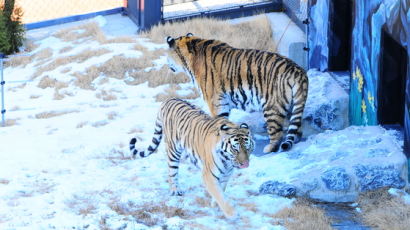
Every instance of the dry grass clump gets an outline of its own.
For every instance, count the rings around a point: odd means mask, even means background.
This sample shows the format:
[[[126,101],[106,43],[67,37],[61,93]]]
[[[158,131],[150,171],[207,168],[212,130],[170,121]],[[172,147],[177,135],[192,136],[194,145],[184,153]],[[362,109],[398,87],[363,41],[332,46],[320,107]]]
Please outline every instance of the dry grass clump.
[[[4,179],[5,178],[0,178],[0,184],[2,184],[6,185],[10,183],[10,180]]]
[[[34,40],[26,39],[25,38],[24,44],[26,53],[27,52],[31,52],[38,48],[41,45],[38,43],[34,42]]]
[[[123,203],[117,202],[113,202],[108,205],[111,209],[120,215],[128,216],[129,215],[133,216],[137,222],[151,227],[157,225],[162,225],[162,217],[170,218],[176,216],[180,217],[182,219],[189,219],[193,217],[193,215],[182,208],[170,206],[164,201],[159,202],[149,202],[142,204],[136,204],[132,202]],[[196,216],[201,213],[195,213],[195,217]]]
[[[135,128],[135,127],[131,129],[126,133],[131,134],[142,133],[143,131],[143,129],[139,128]]]
[[[82,128],[89,123],[85,121],[83,122],[81,122],[77,124],[76,128]]]
[[[124,162],[128,162],[128,161],[133,159],[131,155],[130,154],[126,154],[123,150],[119,149],[114,149],[114,148],[110,150],[106,156],[106,159],[110,161],[113,165],[117,165]]]
[[[40,61],[46,59],[51,58],[53,55],[53,50],[50,48],[46,48],[44,49],[43,49],[39,51],[35,54],[35,59]]]
[[[300,199],[295,202],[291,207],[282,209],[272,217],[282,220],[273,224],[283,224],[287,230],[304,230],[308,229],[323,230],[331,230],[330,219],[326,216],[324,211],[319,208],[314,206],[314,204],[308,201]]]
[[[24,68],[25,67],[29,64],[32,63],[33,59],[34,59],[33,56],[29,56],[29,55],[27,56],[19,56],[11,57],[8,61],[4,63],[5,65],[5,67],[16,67],[20,66]]]
[[[110,120],[114,120],[118,115],[118,113],[114,111],[112,111],[107,114],[107,118]]]
[[[6,119],[5,122],[5,127],[8,127],[13,126],[17,124],[17,119]],[[1,125],[1,121],[0,123]]]
[[[85,216],[96,213],[97,209],[97,205],[94,203],[96,203],[93,199],[93,194],[85,194],[84,196],[80,196],[75,194],[71,199],[65,201],[65,204],[77,214],[80,215]]]
[[[117,100],[117,96],[111,91],[101,90],[101,92],[97,93],[96,96],[98,99],[103,99],[101,100],[108,101]]]
[[[157,70],[153,69],[148,72],[142,71],[131,73],[130,76],[135,80],[127,82],[127,84],[133,85],[140,84],[144,82],[148,81],[148,86],[151,87],[156,87],[160,85],[169,84],[173,84],[186,83],[190,81],[190,79],[183,73],[174,74],[167,66],[163,66],[161,69]]]
[[[59,72],[64,74],[65,73],[69,73],[67,72],[71,71],[72,67],[67,67],[63,69]]]
[[[104,34],[97,23],[95,22],[91,22],[83,24],[77,26],[66,28],[54,33],[54,36],[62,40],[62,41],[69,42],[75,41],[76,42],[81,42],[78,40],[87,40],[91,39],[100,42],[100,43],[105,41],[106,39]]]
[[[108,124],[108,122],[106,121],[98,121],[91,124],[92,127],[96,127],[96,128],[104,126]]]
[[[156,100],[156,102],[162,102],[170,98],[190,99],[195,99],[199,97],[200,95],[198,91],[195,87],[191,87],[190,90],[191,92],[187,94],[183,95],[178,94],[178,90],[182,90],[181,89],[180,85],[175,84],[171,84],[170,87],[166,88],[164,91],[164,93],[161,93],[155,96]]]
[[[44,89],[47,88],[51,88],[60,89],[68,87],[68,83],[59,81],[55,79],[48,77],[50,76],[44,76],[40,81],[37,86],[40,88]]]
[[[35,118],[40,119],[46,119],[67,114],[71,113],[75,113],[79,111],[73,110],[70,111],[52,111],[39,113],[35,115]]]
[[[155,26],[149,31],[142,35],[149,38],[156,42],[165,43],[164,39],[168,36],[177,37],[184,35],[190,32],[199,37],[209,39],[216,39],[227,43],[236,48],[252,48],[264,50],[275,51],[276,49],[275,41],[273,39],[271,26],[269,20],[266,16],[260,16],[251,21],[235,24],[230,23],[230,22],[212,18],[197,18],[181,22],[167,23]]]
[[[361,214],[363,218],[364,223],[368,225],[377,229],[394,230],[405,230],[409,229],[410,223],[410,205],[405,203],[401,197],[392,196],[392,195],[388,193],[387,189],[382,189],[374,191],[370,191],[360,195],[358,202],[359,206],[362,210]]]
[[[61,49],[59,51],[60,54],[67,52],[73,49],[75,47],[71,46],[67,46],[65,47],[64,47]]]
[[[107,44],[108,43],[135,43],[136,41],[136,39],[130,36],[123,36],[119,37],[108,39],[105,41],[103,42]]]
[[[75,55],[66,56],[57,58],[45,65],[38,68],[31,78],[33,79],[41,75],[45,72],[51,71],[57,69],[58,67],[66,65],[72,63],[81,63],[85,61],[90,58],[103,55],[112,51],[109,50],[104,48],[99,48],[101,49],[86,49],[79,53]]]

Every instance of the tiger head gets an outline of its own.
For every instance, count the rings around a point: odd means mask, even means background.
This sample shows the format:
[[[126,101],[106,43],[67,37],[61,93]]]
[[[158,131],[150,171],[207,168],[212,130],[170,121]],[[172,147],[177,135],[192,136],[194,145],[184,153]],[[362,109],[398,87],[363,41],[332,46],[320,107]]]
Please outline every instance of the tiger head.
[[[247,168],[249,165],[249,155],[253,152],[255,144],[250,133],[249,128],[247,124],[243,123],[238,127],[238,126],[231,123],[221,125],[219,133],[222,139],[221,149],[227,156],[231,161],[234,167],[239,168]]]
[[[189,33],[185,36],[182,36],[174,39],[170,36],[167,37],[166,40],[168,44],[169,48],[168,57],[168,63],[169,67],[172,71],[176,73],[180,72],[184,72],[188,74],[188,75],[192,77],[190,72],[189,67],[191,60],[192,53],[189,51],[191,50],[190,45],[191,46],[189,42],[191,41],[193,37],[193,33]]]

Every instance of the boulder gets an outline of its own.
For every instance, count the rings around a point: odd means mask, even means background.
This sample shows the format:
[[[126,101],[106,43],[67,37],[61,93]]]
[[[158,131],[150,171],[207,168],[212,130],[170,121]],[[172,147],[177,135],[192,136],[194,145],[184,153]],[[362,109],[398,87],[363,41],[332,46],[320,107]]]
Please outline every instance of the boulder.
[[[337,131],[329,131],[311,136],[304,141],[297,143],[290,151],[270,154],[258,157],[258,152],[251,160],[251,165],[258,165],[252,171],[259,182],[259,194],[272,194],[282,196],[300,196],[326,202],[352,202],[356,200],[359,193],[384,187],[396,188],[400,189],[408,185],[407,164],[407,159],[402,150],[403,138],[399,131],[387,130],[379,126],[351,126],[345,129]],[[265,145],[267,141],[257,140],[257,147]],[[260,147],[256,151],[263,151]]]

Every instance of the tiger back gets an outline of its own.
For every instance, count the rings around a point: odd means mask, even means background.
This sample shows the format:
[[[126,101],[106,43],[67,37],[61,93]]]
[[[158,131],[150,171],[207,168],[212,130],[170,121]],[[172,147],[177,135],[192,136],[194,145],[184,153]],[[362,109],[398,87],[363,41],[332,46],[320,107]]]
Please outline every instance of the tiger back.
[[[305,70],[291,60],[276,53],[252,49],[240,49],[232,47],[223,42],[196,37],[190,34],[176,38],[168,37],[167,42],[169,46],[169,67],[175,72],[183,71],[188,74],[197,86],[199,87],[213,117],[228,117],[232,108],[236,108],[247,111],[262,111],[267,125],[270,142],[264,149],[265,153],[278,151],[280,149],[287,152],[301,136],[302,117],[308,93],[308,78]],[[286,134],[284,136],[285,120],[289,120]]]
[[[163,103],[157,117],[155,130],[151,145],[142,150],[137,150],[135,146],[137,141],[136,137],[130,140],[130,149],[134,156],[139,157],[146,157],[155,152],[163,137],[166,147],[169,174],[168,179],[172,195],[182,195],[178,185],[178,172],[180,160],[187,156],[191,159],[192,163],[198,166],[202,169],[202,176],[204,184],[207,190],[217,203],[224,213],[226,217],[232,217],[235,213],[233,208],[224,198],[223,193],[229,178],[235,168],[245,168],[249,166],[249,156],[255,147],[248,126],[244,123],[239,126],[222,117],[218,118],[213,118],[208,115],[198,108],[183,100],[174,98],[168,100]]]

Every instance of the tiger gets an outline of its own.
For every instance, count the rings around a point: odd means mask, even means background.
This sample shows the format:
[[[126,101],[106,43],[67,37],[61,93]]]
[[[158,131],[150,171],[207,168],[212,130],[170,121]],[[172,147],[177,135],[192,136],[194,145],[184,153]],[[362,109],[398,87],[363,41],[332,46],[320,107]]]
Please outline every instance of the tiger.
[[[262,111],[270,143],[263,148],[264,153],[290,150],[295,143],[300,140],[302,134],[301,129],[303,112],[308,94],[308,79],[306,71],[290,59],[276,53],[252,49],[241,49],[232,47],[226,43],[216,40],[203,39],[188,32],[188,34],[174,39],[169,35],[166,39],[168,46],[168,65],[173,72],[185,72],[199,89],[205,102],[208,106],[212,117],[229,117],[231,109],[236,108],[249,112]],[[287,128],[285,138],[284,131],[287,123]]]
[[[238,125],[223,117],[213,118],[202,110],[184,100],[175,98],[171,98],[162,103],[156,121],[154,135],[152,142],[146,149],[139,150],[135,147],[137,140],[135,137],[130,140],[130,151],[135,158],[139,157],[143,158],[149,156],[156,151],[163,137],[166,147],[169,176],[168,174],[168,180],[171,195],[181,196],[183,194],[178,185],[178,172],[180,160],[187,158],[202,171],[202,179],[206,189],[221,209],[226,217],[229,218],[237,216],[233,206],[226,201],[223,195],[229,178],[235,168],[247,168],[249,165],[249,158],[254,149],[254,143],[248,125],[245,123]]]

